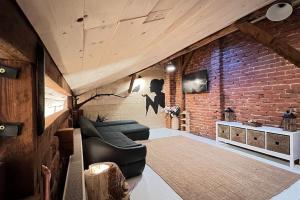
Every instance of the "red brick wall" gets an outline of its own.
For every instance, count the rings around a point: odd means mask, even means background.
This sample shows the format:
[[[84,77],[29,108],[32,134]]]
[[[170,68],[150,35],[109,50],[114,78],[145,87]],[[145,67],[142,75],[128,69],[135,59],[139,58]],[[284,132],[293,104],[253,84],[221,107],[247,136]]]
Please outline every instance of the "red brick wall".
[[[204,135],[209,137],[213,137],[214,129],[214,124],[217,119],[220,119],[221,115],[220,113],[221,107],[220,97],[221,93],[220,88],[220,48],[219,41],[216,41],[196,51],[193,56],[187,68],[185,73],[188,74],[194,72],[198,70],[202,70],[207,69],[208,71],[209,88],[209,92],[196,94],[186,94],[185,97],[186,108],[190,113],[190,129],[192,133]]]
[[[175,97],[173,93],[171,94],[172,87],[171,86],[173,83],[174,85],[174,79],[173,81],[172,75],[169,74],[165,74],[165,80],[164,78],[165,82],[164,84],[165,90],[165,101],[166,105],[171,105],[171,97],[174,98],[175,98]],[[167,114],[166,117],[166,126],[167,128],[171,128],[171,120],[169,116]],[[174,91],[174,88],[173,89]]]
[[[177,69],[175,73],[168,74],[167,72],[165,75],[165,83],[164,87],[166,88],[165,90],[166,100],[165,98],[166,104],[166,106],[173,106],[178,105],[182,110],[184,106],[184,96],[182,92],[182,77],[181,73],[182,69],[181,68],[181,64],[182,60],[175,60],[174,63],[177,67]],[[171,128],[171,117],[168,115],[166,115],[166,126],[167,128]],[[179,120],[179,124],[180,126],[180,122]]]
[[[236,32],[209,44],[196,50],[186,70],[186,74],[191,73],[198,70],[207,69],[209,77],[209,91],[205,93],[185,95],[185,108],[190,111],[191,119],[191,132],[198,135],[203,135],[211,138],[215,138],[215,121],[222,118],[222,111],[227,107],[232,107],[235,111],[237,121],[245,121],[253,119],[268,125],[276,126],[280,125],[282,113],[289,108],[293,108],[299,113],[298,126],[300,130],[300,68],[298,68],[268,48],[258,43],[253,39],[240,32]],[[287,20],[282,22],[272,22],[265,20],[257,25],[299,50],[300,50],[300,6],[294,12],[293,16]],[[172,104],[179,105],[182,100],[181,76],[179,69],[168,81],[175,82],[175,89],[173,84],[171,97],[176,99]]]

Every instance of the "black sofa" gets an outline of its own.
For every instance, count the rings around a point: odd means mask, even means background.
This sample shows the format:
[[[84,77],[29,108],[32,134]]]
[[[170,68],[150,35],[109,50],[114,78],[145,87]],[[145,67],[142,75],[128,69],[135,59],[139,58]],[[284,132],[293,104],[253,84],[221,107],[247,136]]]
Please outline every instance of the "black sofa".
[[[100,133],[105,132],[120,132],[129,138],[134,141],[137,140],[147,140],[149,137],[149,128],[144,126],[145,125],[137,124],[124,124],[120,125],[108,126],[96,127],[96,128]]]
[[[132,140],[147,140],[149,137],[149,128],[143,125],[139,124],[136,121],[132,120],[122,120],[118,121],[98,122],[92,122],[98,131],[102,133],[103,132],[120,132],[122,133]]]
[[[133,138],[144,138],[148,139],[149,135],[149,128],[144,129],[144,132],[141,132],[142,125],[141,125],[134,121],[127,121],[132,123],[127,124],[123,121],[106,123],[101,125],[92,122],[86,118],[82,117],[80,119],[80,126],[81,130],[83,147],[84,165],[85,169],[87,169],[89,165],[98,162],[107,162],[105,161],[115,162],[120,168],[123,174],[127,178],[132,177],[140,174],[143,172],[145,165],[146,152],[146,148],[144,145],[138,144],[121,132],[121,130],[127,132],[130,136],[134,136]],[[137,125],[137,127],[130,132],[131,129],[124,127],[128,125]],[[142,136],[138,137],[138,133],[142,134]],[[134,128],[134,126],[130,126],[128,127]]]
[[[138,124],[138,122],[133,120],[121,120],[117,121],[111,121],[97,122],[91,121],[94,125],[96,127],[113,126],[117,125],[132,124]]]

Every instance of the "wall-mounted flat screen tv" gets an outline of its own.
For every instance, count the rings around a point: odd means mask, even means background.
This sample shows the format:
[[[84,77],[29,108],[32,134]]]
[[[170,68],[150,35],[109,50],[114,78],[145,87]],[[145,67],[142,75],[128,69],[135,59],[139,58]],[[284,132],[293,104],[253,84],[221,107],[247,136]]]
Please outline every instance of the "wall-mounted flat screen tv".
[[[208,91],[208,75],[207,70],[201,70],[203,71],[199,71],[189,74],[183,76],[183,92],[186,93],[199,93]]]

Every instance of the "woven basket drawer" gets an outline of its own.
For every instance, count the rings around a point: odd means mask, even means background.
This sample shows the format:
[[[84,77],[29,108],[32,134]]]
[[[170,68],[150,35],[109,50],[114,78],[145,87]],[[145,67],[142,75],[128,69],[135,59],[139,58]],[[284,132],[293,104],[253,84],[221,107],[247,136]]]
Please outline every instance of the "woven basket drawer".
[[[241,143],[246,143],[246,130],[244,128],[232,127],[231,130],[231,140],[234,141]]]
[[[261,131],[251,130],[248,129],[247,132],[247,144],[253,146],[261,148],[265,148],[265,133]]]
[[[222,138],[229,139],[230,139],[230,127],[226,125],[218,125],[218,136]]]
[[[267,149],[273,151],[280,153],[287,154],[289,155],[290,153],[290,137],[286,135],[275,134],[271,133],[267,133]]]

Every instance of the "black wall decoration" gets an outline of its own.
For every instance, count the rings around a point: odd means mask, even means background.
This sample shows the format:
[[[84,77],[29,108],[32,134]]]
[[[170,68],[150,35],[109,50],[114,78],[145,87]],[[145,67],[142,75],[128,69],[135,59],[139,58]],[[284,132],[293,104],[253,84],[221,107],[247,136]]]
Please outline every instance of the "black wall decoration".
[[[146,94],[145,94],[141,96],[146,97],[146,116],[148,112],[150,106],[152,107],[156,115],[158,112],[158,110],[159,106],[163,108],[165,108],[165,94],[161,91],[163,90],[164,80],[162,79],[152,79],[150,83],[150,90],[151,94],[153,91],[155,94],[154,100],[153,100]]]

